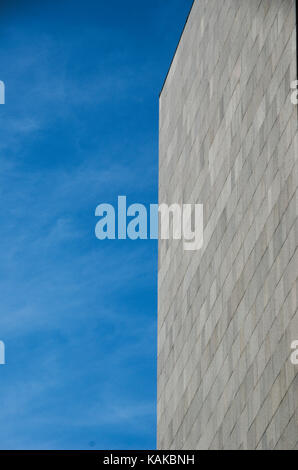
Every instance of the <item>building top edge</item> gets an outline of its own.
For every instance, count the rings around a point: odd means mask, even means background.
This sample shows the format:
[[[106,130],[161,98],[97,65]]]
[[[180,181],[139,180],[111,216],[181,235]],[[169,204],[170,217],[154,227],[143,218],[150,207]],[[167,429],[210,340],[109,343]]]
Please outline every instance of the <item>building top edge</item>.
[[[190,10],[187,17],[182,31],[177,45],[172,59],[169,67],[165,78],[160,92],[159,95],[159,99],[161,96],[163,91],[172,66],[174,60],[178,50],[180,44],[185,30],[189,19],[195,2],[197,0],[193,0]]]

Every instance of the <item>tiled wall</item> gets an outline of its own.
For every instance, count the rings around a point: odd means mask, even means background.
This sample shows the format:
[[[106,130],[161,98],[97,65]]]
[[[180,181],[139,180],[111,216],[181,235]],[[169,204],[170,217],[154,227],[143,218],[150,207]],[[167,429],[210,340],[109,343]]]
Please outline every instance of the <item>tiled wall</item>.
[[[290,362],[292,340],[298,340],[298,249],[298,191],[297,107],[291,103],[291,81],[296,80],[296,21],[294,0],[196,0],[160,99],[160,162],[159,203],[204,203],[204,247],[198,252],[184,252],[182,241],[159,241],[158,367],[158,447],[169,449],[248,449],[298,448],[298,367]]]

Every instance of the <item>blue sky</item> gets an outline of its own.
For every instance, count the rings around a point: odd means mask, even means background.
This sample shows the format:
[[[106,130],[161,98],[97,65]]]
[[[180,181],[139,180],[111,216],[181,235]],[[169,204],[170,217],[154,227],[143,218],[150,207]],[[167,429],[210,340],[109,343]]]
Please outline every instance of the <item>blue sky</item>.
[[[0,449],[155,449],[156,427],[157,244],[153,241],[99,241],[94,236],[96,206],[104,202],[116,204],[118,195],[127,195],[128,203],[157,203],[158,175],[158,96],[192,0],[108,0],[56,0],[13,0],[0,3],[0,79],[6,83],[6,104],[0,107],[0,295],[0,340],[5,341],[7,365],[0,367]]]

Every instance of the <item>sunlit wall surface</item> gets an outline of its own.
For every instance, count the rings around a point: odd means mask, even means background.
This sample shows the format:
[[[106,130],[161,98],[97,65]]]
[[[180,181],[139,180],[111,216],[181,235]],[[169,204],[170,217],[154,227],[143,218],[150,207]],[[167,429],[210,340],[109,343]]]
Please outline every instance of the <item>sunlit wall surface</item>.
[[[161,241],[159,245],[158,394],[158,448],[197,449],[292,449],[298,446],[298,390],[297,365],[291,359],[293,342],[298,340],[297,286],[298,260],[298,198],[297,106],[291,102],[291,82],[297,79],[296,60],[296,21],[294,0],[196,0],[160,99],[159,203],[204,203],[204,247],[198,252],[185,252],[181,241]]]

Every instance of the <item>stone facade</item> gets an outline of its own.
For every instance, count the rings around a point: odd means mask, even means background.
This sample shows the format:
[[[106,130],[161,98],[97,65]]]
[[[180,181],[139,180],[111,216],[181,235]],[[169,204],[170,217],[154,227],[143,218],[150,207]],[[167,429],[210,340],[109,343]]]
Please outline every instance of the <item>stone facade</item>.
[[[196,252],[183,251],[183,241],[159,241],[158,353],[158,449],[298,449],[298,367],[290,362],[292,340],[298,340],[298,249],[298,192],[297,107],[291,103],[291,81],[296,80],[296,29],[295,0],[196,0],[193,7],[160,98],[159,203],[204,203],[204,247]]]

